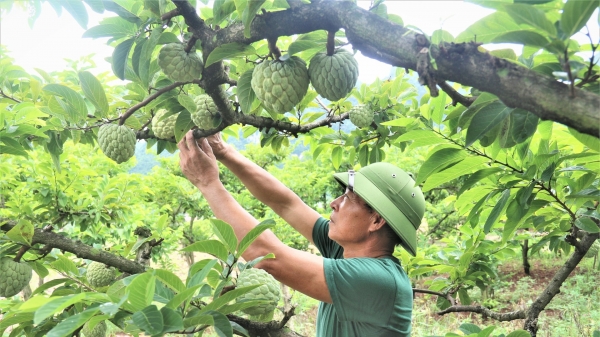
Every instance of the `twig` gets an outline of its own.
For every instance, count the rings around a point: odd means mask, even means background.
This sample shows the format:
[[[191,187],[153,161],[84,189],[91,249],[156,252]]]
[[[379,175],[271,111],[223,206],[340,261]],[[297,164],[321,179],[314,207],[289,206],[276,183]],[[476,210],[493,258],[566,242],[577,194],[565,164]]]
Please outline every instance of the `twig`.
[[[170,20],[175,17],[181,15],[179,8],[176,8],[162,15],[161,18],[162,21],[166,21]]]
[[[4,97],[8,99],[12,100],[17,103],[21,103],[21,101],[4,93],[2,89],[0,89],[0,96]]]
[[[457,91],[445,81],[441,81],[443,82],[438,83],[438,86],[452,98],[452,105],[455,106],[458,102],[466,107],[468,107],[477,99],[474,97],[467,97],[461,94]]]
[[[20,262],[20,261],[23,256],[31,247],[23,245],[24,246],[21,246],[14,259],[15,262]]]
[[[121,116],[119,121],[119,125],[123,125],[127,119],[136,111],[145,106],[158,97],[163,94],[177,87],[192,83],[200,84],[200,80],[193,80],[186,82],[175,82],[169,85],[157,90],[152,94],[147,97],[139,103],[131,107]]]

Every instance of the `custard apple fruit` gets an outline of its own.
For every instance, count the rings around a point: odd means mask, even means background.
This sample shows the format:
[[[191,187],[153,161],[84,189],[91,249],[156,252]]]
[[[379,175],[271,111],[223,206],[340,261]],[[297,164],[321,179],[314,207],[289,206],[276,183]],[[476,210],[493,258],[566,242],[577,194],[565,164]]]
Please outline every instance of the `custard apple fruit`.
[[[0,258],[0,297],[11,297],[19,293],[28,285],[32,275],[32,269],[28,264],[24,263],[16,262],[12,259],[7,257]]]
[[[192,120],[196,126],[201,129],[208,130],[213,129],[219,125],[214,121],[220,118],[220,114],[218,109],[216,105],[212,99],[208,94],[202,94],[195,97],[194,100],[196,104],[196,111],[191,114]]]
[[[260,305],[244,309],[243,312],[251,316],[255,316],[267,314],[273,312],[280,298],[280,290],[279,283],[268,273],[262,269],[254,268],[250,268],[241,272],[237,280],[237,287],[243,287],[258,284],[262,284],[262,285],[241,296],[236,299],[237,302],[252,300],[264,300],[269,301]]]
[[[119,164],[128,160],[134,155],[136,142],[136,136],[133,130],[123,125],[109,124],[105,124],[100,127],[98,134],[98,143],[104,154]]]
[[[359,105],[355,106],[349,110],[349,116],[350,120],[355,126],[359,128],[363,128],[368,126],[372,123],[374,116],[373,110],[369,107],[365,105]]]
[[[171,79],[175,81],[190,81],[196,79],[200,79],[203,71],[203,62],[200,56],[195,51],[185,52],[185,44],[179,43],[170,43],[163,46],[160,51],[158,57],[158,64],[165,74]]]
[[[111,284],[115,281],[116,276],[116,272],[114,268],[108,266],[102,263],[94,261],[88,265],[86,273],[86,277],[90,285],[94,287],[102,287],[107,286]]]
[[[84,337],[105,337],[106,335],[107,330],[107,326],[105,321],[101,321],[95,325],[93,329],[90,329],[89,322],[84,324],[84,325],[81,331]]]
[[[251,82],[251,86],[257,97],[263,104],[266,109],[278,113],[284,113],[292,110],[295,105],[299,103],[306,94],[308,89],[309,79],[308,73],[305,62],[297,56],[292,56],[284,60],[277,60],[265,61],[256,66],[253,71]]]
[[[352,89],[355,85],[358,78],[358,64],[353,55],[345,49],[337,49],[331,57],[324,52],[317,53],[311,60],[308,70],[311,83],[319,95],[331,101],[336,101],[346,96]]]
[[[155,115],[152,120],[152,129],[156,137],[163,139],[169,139],[175,137],[175,126],[177,118],[177,114],[175,114],[165,118],[163,118],[169,111],[165,109],[159,109]]]

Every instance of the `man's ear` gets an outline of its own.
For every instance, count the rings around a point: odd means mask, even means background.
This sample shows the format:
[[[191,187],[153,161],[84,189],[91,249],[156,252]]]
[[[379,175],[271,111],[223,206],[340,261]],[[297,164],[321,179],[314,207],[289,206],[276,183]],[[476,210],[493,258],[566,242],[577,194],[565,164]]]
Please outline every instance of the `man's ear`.
[[[375,212],[372,215],[374,218],[371,228],[374,231],[376,231],[380,229],[384,226],[385,226],[387,222],[386,221],[381,215]]]

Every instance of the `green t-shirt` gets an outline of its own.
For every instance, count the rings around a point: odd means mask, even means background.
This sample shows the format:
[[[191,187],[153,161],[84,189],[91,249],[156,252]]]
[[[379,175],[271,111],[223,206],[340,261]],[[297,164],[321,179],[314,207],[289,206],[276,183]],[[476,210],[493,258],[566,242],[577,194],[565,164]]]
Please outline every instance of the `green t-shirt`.
[[[378,258],[343,258],[343,248],[328,237],[329,221],[321,217],[315,224],[313,231],[313,241],[324,258],[324,269],[327,285],[330,292],[333,304],[321,302],[317,318],[317,337],[395,337],[410,336],[413,298],[412,287],[407,275],[396,258],[392,257]]]

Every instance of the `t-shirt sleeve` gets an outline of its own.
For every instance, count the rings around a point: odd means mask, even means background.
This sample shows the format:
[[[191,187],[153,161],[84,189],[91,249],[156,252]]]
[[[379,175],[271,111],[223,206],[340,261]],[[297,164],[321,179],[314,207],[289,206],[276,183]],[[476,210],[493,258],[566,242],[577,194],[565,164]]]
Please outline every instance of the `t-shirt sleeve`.
[[[333,256],[339,254],[341,247],[334,241],[330,239],[328,235],[329,231],[329,220],[321,217],[316,222],[313,228],[313,241],[315,245],[323,257],[337,258],[337,256]]]
[[[393,309],[397,288],[395,280],[392,274],[381,260],[365,258],[353,258],[349,259],[324,259],[324,267],[326,282],[332,298],[333,304],[341,321],[353,321],[384,325],[388,322]]]

